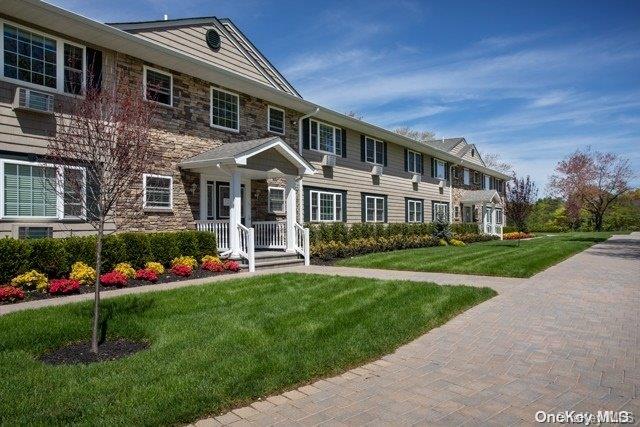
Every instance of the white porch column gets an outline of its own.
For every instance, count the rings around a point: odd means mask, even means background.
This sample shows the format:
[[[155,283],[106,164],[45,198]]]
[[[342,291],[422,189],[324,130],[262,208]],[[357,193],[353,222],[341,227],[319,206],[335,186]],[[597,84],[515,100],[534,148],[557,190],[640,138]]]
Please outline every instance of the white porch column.
[[[287,176],[286,181],[285,193],[286,207],[286,219],[287,241],[286,250],[289,252],[295,252],[295,230],[297,201],[296,182],[295,177]]]
[[[492,227],[491,234],[496,234],[496,208],[495,203],[492,203],[491,208],[492,209],[491,213],[492,219],[491,224],[492,222]]]
[[[245,217],[245,227],[251,228],[252,219],[251,212],[251,179],[247,179],[244,184],[245,188],[245,195],[243,205],[243,209]]]
[[[239,258],[240,242],[238,226],[241,222],[241,172],[236,169],[231,173],[230,192],[229,235],[229,248],[231,252],[230,257],[233,258]]]

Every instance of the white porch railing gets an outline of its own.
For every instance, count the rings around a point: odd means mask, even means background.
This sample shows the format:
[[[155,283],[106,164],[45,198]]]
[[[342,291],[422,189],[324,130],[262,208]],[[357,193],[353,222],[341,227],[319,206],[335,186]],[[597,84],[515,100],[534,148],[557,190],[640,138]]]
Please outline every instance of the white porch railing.
[[[250,273],[255,271],[255,247],[254,230],[253,228],[249,228],[241,224],[238,224],[238,229],[240,246],[239,255],[244,258],[248,261],[249,269]]]
[[[252,225],[255,230],[255,235],[256,239],[255,244],[255,248],[281,249],[285,249],[287,245],[287,238],[286,221],[253,221]]]
[[[200,231],[206,231],[215,233],[217,239],[217,243],[218,249],[223,251],[229,249],[229,220],[196,220],[196,229]]]
[[[295,234],[294,247],[295,251],[304,257],[304,265],[309,267],[310,263],[310,254],[309,233],[309,229],[303,227],[298,223],[294,223],[294,236]]]

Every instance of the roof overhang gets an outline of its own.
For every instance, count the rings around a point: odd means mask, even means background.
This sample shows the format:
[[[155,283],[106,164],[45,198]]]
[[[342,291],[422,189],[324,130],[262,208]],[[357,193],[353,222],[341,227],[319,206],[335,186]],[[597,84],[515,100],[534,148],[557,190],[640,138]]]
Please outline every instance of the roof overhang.
[[[246,93],[261,99],[304,113],[315,112],[314,117],[373,137],[400,145],[416,151],[430,155],[454,164],[462,164],[463,160],[445,151],[426,145],[383,128],[326,108],[288,93],[268,86],[259,82],[213,65],[118,29],[50,4],[37,0],[1,0],[0,5],[0,13],[13,17],[94,45],[129,55],[206,81],[215,83],[238,92]],[[488,173],[506,179],[508,176],[487,168],[482,168]]]
[[[201,154],[186,159],[179,163],[179,166],[184,169],[198,169],[210,167],[216,167],[224,165],[233,166],[246,166],[248,159],[273,148],[293,164],[292,165],[298,169],[300,175],[311,175],[316,173],[315,168],[280,138],[274,137],[260,144],[243,151],[229,155],[219,155],[216,149],[209,150]]]
[[[502,203],[502,200],[498,192],[494,190],[463,190],[463,191],[460,197],[460,203]]]

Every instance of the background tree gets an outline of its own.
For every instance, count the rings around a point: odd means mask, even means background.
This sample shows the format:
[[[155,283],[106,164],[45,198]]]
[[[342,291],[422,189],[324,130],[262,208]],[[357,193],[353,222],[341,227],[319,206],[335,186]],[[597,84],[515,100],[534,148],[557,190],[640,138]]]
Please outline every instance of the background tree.
[[[612,153],[595,151],[588,148],[584,150],[579,149],[558,163],[555,169],[555,174],[551,176],[549,187],[552,193],[559,195],[575,210],[584,209],[590,214],[596,232],[602,230],[604,216],[615,200],[630,190],[629,182],[634,176],[629,160]]]
[[[506,194],[506,214],[508,218],[517,227],[518,231],[527,231],[527,219],[532,211],[537,194],[537,189],[534,182],[530,179],[530,175],[525,178],[519,178],[513,172],[513,179],[507,183]]]
[[[401,127],[394,129],[394,132],[400,135],[416,140],[416,141],[424,143],[431,140],[435,139],[435,133],[425,130],[416,130],[405,126],[406,127]]]
[[[355,111],[353,110],[351,110],[345,113],[345,115],[354,118],[358,120],[362,120],[363,118],[363,116]]]
[[[107,223],[113,223],[116,229],[123,224],[123,217],[115,218],[115,209],[124,210],[132,206],[141,206],[142,186],[142,175],[148,168],[149,161],[153,157],[150,141],[151,122],[154,110],[152,104],[144,100],[140,91],[141,82],[124,79],[123,75],[116,73],[115,78],[99,87],[88,83],[85,96],[71,99],[62,113],[56,114],[57,132],[48,139],[47,157],[50,163],[63,166],[57,169],[55,191],[65,200],[65,213],[85,218],[96,229],[96,274],[91,349],[94,353],[98,352],[100,309],[100,281],[102,245]]]
[[[497,171],[502,172],[506,174],[510,174],[513,173],[513,168],[511,164],[501,159],[501,156],[498,154],[490,153],[486,153],[482,155],[482,159],[487,167]]]

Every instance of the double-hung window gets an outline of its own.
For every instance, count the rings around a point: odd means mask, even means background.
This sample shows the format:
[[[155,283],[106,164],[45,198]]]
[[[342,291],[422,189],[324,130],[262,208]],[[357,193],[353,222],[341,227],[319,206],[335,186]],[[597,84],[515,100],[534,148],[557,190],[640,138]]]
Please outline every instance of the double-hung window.
[[[283,135],[285,132],[285,110],[272,106],[268,106],[268,130],[271,132]]]
[[[159,175],[145,174],[143,176],[144,195],[143,200],[143,208],[147,209],[168,210],[172,210],[172,177]]]
[[[342,202],[343,204],[342,193],[313,190],[309,192],[310,198],[310,219],[314,222],[329,222],[342,221],[343,219]]]
[[[85,83],[86,66],[85,61],[85,47],[20,26],[6,22],[0,21],[2,25],[2,51],[0,57],[1,71],[4,78],[28,85],[76,95],[82,94]]]
[[[439,179],[445,179],[445,162],[441,160],[436,159],[434,163],[435,167],[434,176]]]
[[[384,144],[383,142],[369,137],[365,137],[366,162],[376,164],[382,165],[384,162]]]
[[[419,153],[411,150],[407,150],[407,168],[408,172],[417,173],[422,173],[422,155]]]
[[[268,211],[272,213],[283,213],[285,209],[285,192],[284,188],[276,187],[268,187]]]
[[[407,210],[407,221],[411,223],[423,222],[423,200],[416,200],[408,199],[406,208]]]
[[[469,185],[470,183],[470,170],[465,168],[463,172],[463,181],[464,185]]]
[[[211,87],[211,99],[210,124],[212,127],[239,132],[239,96],[234,93]]]
[[[171,74],[160,70],[145,66],[143,79],[145,99],[165,105],[172,106],[173,104],[173,80]]]
[[[27,218],[52,219],[85,218],[86,173],[85,168],[29,162],[4,160],[0,162],[3,194],[2,207],[2,218]]]
[[[449,222],[448,208],[448,204],[446,203],[438,202],[434,202],[433,205],[433,218],[432,218],[434,221],[439,220]]]
[[[501,225],[503,222],[503,213],[502,209],[496,209],[496,224]]]
[[[474,184],[480,184],[481,182],[481,174],[479,172],[475,171],[474,172]]]
[[[370,196],[368,195],[364,197],[365,207],[365,222],[386,222],[385,213],[385,198],[378,196]]]
[[[317,121],[311,121],[310,132],[310,149],[340,156],[342,153],[342,129]]]

